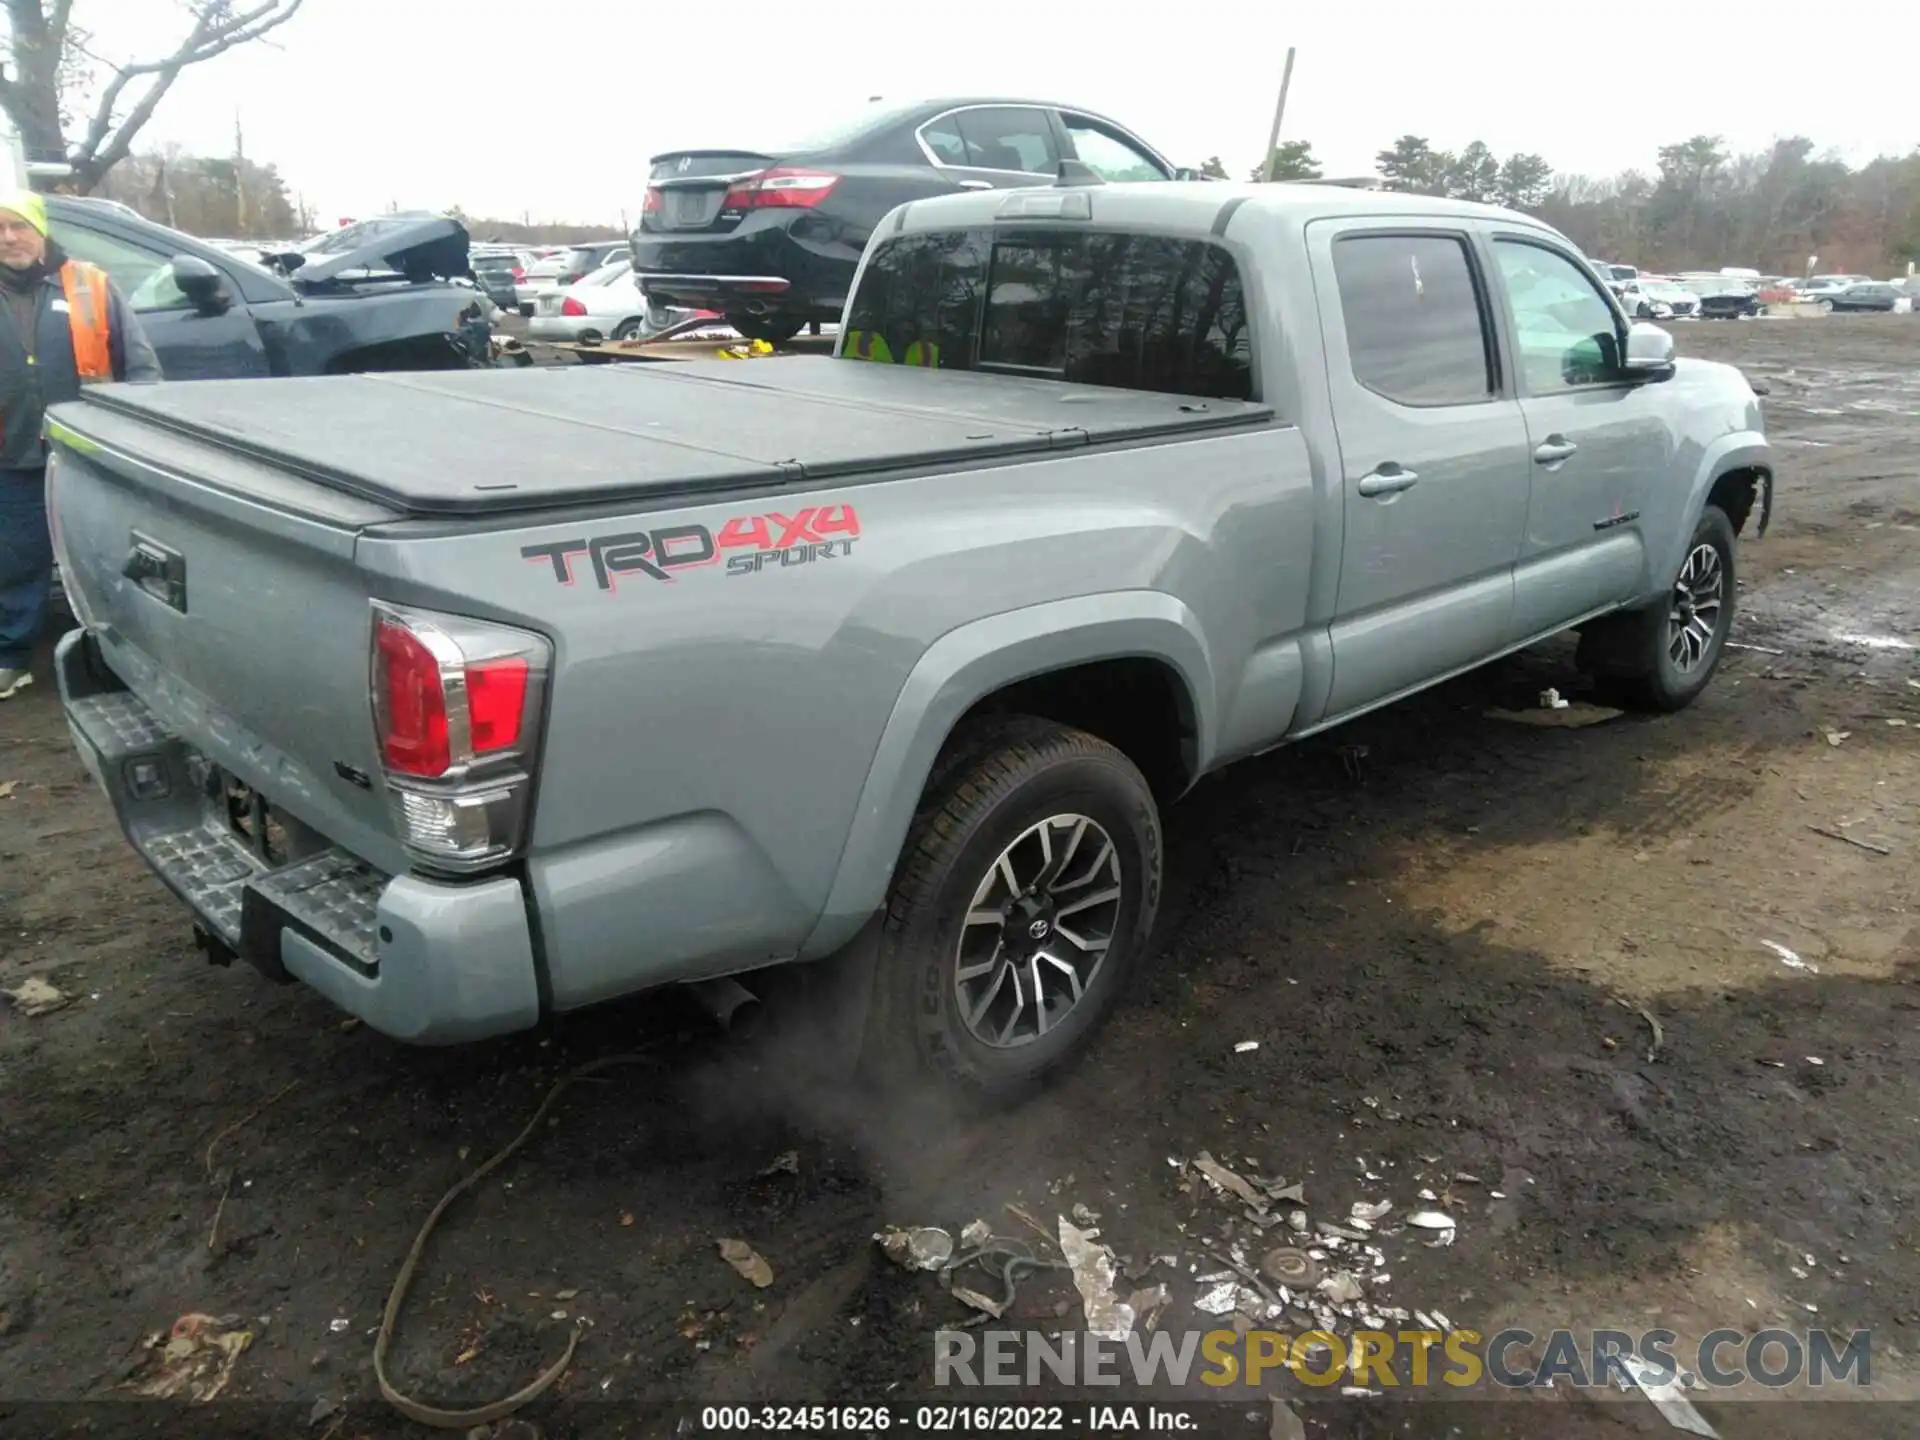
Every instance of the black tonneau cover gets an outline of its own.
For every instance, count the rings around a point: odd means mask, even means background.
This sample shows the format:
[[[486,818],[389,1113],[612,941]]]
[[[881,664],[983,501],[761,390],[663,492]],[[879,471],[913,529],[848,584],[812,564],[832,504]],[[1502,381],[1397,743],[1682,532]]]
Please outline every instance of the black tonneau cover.
[[[473,514],[761,485],[819,481],[1269,423],[1269,407],[967,372],[942,372],[815,357],[677,362],[95,387],[86,400],[278,465],[335,488],[415,514]]]

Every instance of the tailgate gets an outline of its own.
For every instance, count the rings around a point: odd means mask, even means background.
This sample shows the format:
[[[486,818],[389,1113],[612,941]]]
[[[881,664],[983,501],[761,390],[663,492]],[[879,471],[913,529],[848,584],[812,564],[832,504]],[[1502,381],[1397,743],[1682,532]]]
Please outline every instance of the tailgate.
[[[50,428],[49,510],[70,603],[94,636],[109,667],[172,731],[268,801],[389,874],[406,868],[382,794],[349,778],[381,774],[370,703],[370,596],[352,560],[358,531],[393,512],[91,405],[60,407]]]

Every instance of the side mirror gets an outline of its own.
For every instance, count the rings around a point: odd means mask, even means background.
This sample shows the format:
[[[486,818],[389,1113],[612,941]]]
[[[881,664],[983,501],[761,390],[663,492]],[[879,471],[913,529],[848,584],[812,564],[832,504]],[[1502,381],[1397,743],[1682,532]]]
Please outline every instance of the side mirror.
[[[1627,330],[1622,369],[1631,374],[1652,377],[1671,372],[1674,367],[1674,343],[1671,334],[1659,326],[1643,323],[1633,323]]]
[[[173,280],[185,297],[203,314],[219,314],[230,308],[231,298],[227,290],[225,276],[211,264],[195,256],[178,255],[169,262]]]

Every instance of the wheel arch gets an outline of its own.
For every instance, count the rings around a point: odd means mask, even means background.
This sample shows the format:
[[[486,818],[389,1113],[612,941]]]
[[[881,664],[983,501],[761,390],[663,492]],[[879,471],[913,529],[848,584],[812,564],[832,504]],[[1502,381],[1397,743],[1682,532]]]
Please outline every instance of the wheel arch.
[[[975,716],[996,713],[1030,713],[1091,730],[1130,755],[1165,799],[1178,794],[1209,765],[1218,723],[1212,662],[1196,616],[1178,599],[1158,592],[1130,591],[1078,597],[991,616],[957,628],[929,647],[903,684],[875,752],[820,921],[801,949],[803,958],[818,958],[840,948],[882,906],[915,813],[941,754],[957,729]],[[1137,712],[1115,701],[1136,701]]]

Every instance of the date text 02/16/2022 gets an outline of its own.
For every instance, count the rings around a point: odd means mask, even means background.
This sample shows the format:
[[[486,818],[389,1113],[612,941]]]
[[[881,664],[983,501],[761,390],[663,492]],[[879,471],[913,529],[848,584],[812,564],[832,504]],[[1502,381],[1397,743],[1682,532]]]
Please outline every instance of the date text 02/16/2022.
[[[1081,1406],[1031,1405],[904,1404],[816,1406],[708,1406],[697,1417],[700,1434],[874,1434],[878,1433],[991,1435],[1135,1432],[1192,1433],[1201,1430],[1200,1419],[1193,1407],[1120,1403]]]

